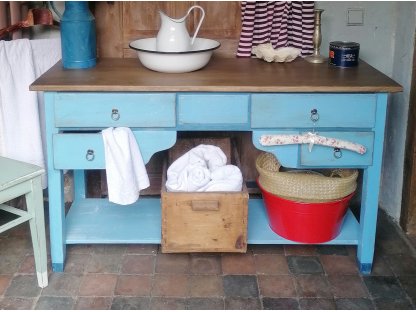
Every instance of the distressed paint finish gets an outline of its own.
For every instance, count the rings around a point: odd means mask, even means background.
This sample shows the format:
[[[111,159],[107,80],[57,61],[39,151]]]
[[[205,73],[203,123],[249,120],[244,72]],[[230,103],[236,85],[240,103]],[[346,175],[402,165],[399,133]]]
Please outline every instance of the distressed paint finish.
[[[388,92],[398,92],[402,87],[364,63],[349,71],[340,71],[328,66],[314,66],[302,61],[293,62],[290,67],[266,64],[257,60],[238,60],[217,58],[201,71],[179,75],[154,73],[140,67],[131,70],[131,60],[103,60],[93,69],[86,71],[62,71],[58,64],[31,86],[32,90],[46,90],[46,114],[48,153],[52,262],[54,271],[63,271],[66,243],[160,243],[161,222],[159,199],[142,199],[127,208],[108,203],[107,199],[85,199],[85,190],[80,190],[65,220],[63,201],[62,169],[76,169],[76,184],[83,188],[83,169],[103,168],[102,156],[88,165],[77,161],[77,157],[85,158],[85,150],[92,141],[95,151],[100,151],[97,131],[107,126],[129,126],[140,135],[159,131],[160,135],[136,136],[140,147],[149,158],[154,152],[168,148],[176,141],[176,131],[212,130],[251,131],[253,143],[258,149],[273,152],[285,166],[296,168],[312,168],[333,166],[364,169],[362,204],[360,222],[348,211],[340,235],[327,244],[358,245],[357,259],[362,273],[369,273],[373,259],[384,129]],[[306,146],[261,146],[257,141],[262,134],[293,134],[314,130],[335,138],[356,140],[369,150],[364,156],[344,152],[340,162],[331,162],[333,155],[332,148],[314,146],[310,154]],[[270,230],[264,208],[261,200],[249,199],[248,242],[260,244],[285,244],[294,243],[281,238]],[[115,124],[108,117],[113,102],[140,119],[133,118],[126,124]],[[319,120],[315,122],[310,119],[311,99],[319,114]],[[81,154],[70,158],[64,154],[76,149]],[[145,106],[134,99],[143,99],[152,105]],[[61,95],[71,99],[63,104]],[[148,112],[153,106],[158,113]]]

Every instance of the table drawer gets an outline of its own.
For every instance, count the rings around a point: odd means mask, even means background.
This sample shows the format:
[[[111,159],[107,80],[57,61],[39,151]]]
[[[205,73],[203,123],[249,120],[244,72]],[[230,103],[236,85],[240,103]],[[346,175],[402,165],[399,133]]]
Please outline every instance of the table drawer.
[[[300,166],[314,167],[314,166],[334,168],[345,167],[359,167],[372,165],[373,154],[374,134],[373,132],[320,132],[319,135],[360,144],[366,148],[366,153],[362,155],[356,152],[345,149],[340,150],[340,152],[335,152],[333,147],[317,145],[313,145],[312,150],[309,152],[309,144],[302,144],[300,148],[300,155],[299,160]]]
[[[372,128],[375,124],[376,100],[376,94],[252,94],[251,119],[251,124],[252,128],[288,127],[292,128],[297,127],[305,128],[320,127],[341,127],[364,128]]]
[[[122,126],[131,127],[175,127],[176,123],[175,114],[175,93],[169,93],[163,94],[143,93],[64,93],[57,93],[55,97],[55,127],[118,127]]]
[[[362,155],[356,152],[344,149],[341,150],[341,154],[338,153],[334,154],[334,148],[315,144],[309,152],[309,144],[269,145],[271,146],[262,145],[260,139],[264,135],[293,135],[306,134],[302,131],[292,130],[260,130],[258,131],[253,131],[253,143],[256,148],[264,151],[274,153],[283,167],[294,168],[310,167],[333,168],[339,168],[343,167],[352,168],[358,168],[372,165],[373,161],[374,137],[374,133],[370,131],[366,132],[342,132],[338,131],[330,132],[319,132],[318,135],[356,143],[363,145],[366,149],[366,153]]]
[[[185,129],[190,126],[194,129],[201,127],[205,129],[219,129],[227,127],[230,130],[243,127],[249,127],[249,94],[178,94],[178,128]]]
[[[54,169],[105,169],[105,160],[103,139],[101,133],[64,133],[53,135],[53,145]],[[173,146],[176,141],[176,131],[159,130],[144,130],[140,131],[133,131],[135,137],[138,143],[143,160],[146,164],[150,160],[151,156],[156,152],[167,149]]]

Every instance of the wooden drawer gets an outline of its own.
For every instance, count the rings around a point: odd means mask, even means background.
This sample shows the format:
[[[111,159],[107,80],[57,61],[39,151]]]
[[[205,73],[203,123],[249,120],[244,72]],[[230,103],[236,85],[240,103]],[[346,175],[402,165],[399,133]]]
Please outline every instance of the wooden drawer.
[[[251,126],[254,128],[267,128],[274,127],[281,128],[285,127],[294,128],[331,127],[372,128],[375,124],[376,94],[253,94],[251,108]],[[313,118],[318,118],[314,124]],[[312,114],[313,109],[317,112]]]
[[[54,169],[105,169],[105,160],[103,139],[101,133],[65,133],[63,134],[57,134],[53,135],[54,163]],[[154,153],[171,147],[176,142],[176,131],[170,131],[145,130],[133,132],[138,143],[142,157],[146,164]]]
[[[168,253],[181,252],[246,252],[247,248],[248,192],[244,182],[242,191],[238,192],[168,192],[165,187],[166,179],[167,163],[165,163],[161,194],[162,216],[162,252]],[[170,151],[177,149],[186,152],[190,149],[183,150],[182,147],[193,146],[196,142],[192,140],[188,143],[179,141]],[[241,168],[236,148],[234,145],[231,149],[232,153],[231,162]],[[227,146],[223,139],[218,139],[222,144],[210,143],[219,146]],[[208,143],[203,139],[195,139],[203,143]],[[169,159],[174,159],[176,153]],[[227,154],[227,159],[231,158]]]
[[[309,146],[306,144],[301,145],[300,150],[300,155],[299,160],[300,166],[314,166],[334,168],[349,167],[355,168],[372,165],[373,156],[374,132],[320,132],[319,135],[331,138],[335,138],[360,144],[366,147],[366,153],[362,155],[353,151],[342,149],[340,154],[334,154],[334,148],[326,146],[314,145],[311,152],[309,150]]]
[[[69,93],[57,93],[55,97],[55,127],[118,127],[122,126],[131,127],[175,127],[176,123],[175,116],[175,93],[169,93],[163,94],[143,93]]]
[[[223,129],[227,128],[229,130],[245,128],[249,127],[249,94],[220,94],[178,94],[178,129],[184,129],[191,128],[196,131],[201,128],[206,129]]]
[[[339,139],[357,143],[366,147],[366,153],[362,155],[350,150],[342,149],[340,158],[336,158],[334,154],[334,148],[326,146],[313,145],[311,152],[308,144],[297,144],[283,145],[265,146],[261,145],[259,141],[262,135],[291,135],[302,134],[305,132],[293,130],[271,131],[262,130],[258,131],[253,131],[253,143],[255,147],[261,150],[274,153],[277,157],[282,166],[292,168],[312,167],[331,168],[358,168],[372,165],[373,161],[374,133],[370,131],[366,132],[342,132],[338,131],[330,132],[317,132],[321,136]]]

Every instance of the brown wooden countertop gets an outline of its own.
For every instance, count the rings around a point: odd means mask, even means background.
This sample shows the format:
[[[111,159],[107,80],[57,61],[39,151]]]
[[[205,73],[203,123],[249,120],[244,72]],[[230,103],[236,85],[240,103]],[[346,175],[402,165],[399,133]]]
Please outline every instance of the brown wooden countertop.
[[[299,58],[290,63],[268,63],[258,59],[244,58],[224,58],[214,55],[208,65],[202,69],[191,73],[173,74],[154,72],[143,67],[138,59],[99,59],[96,67],[88,69],[64,69],[60,61],[32,84],[29,90],[36,91],[136,91],[177,92],[181,91],[192,92],[204,91],[209,92],[345,92],[402,92],[402,87],[391,79],[361,60],[357,67],[344,69],[332,66],[327,63],[319,64],[311,64]]]

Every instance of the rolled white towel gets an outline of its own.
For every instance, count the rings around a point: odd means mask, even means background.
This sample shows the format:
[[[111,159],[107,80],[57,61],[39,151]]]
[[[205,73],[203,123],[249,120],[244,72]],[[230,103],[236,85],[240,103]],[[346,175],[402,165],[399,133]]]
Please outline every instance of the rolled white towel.
[[[166,183],[166,187],[168,191],[173,192],[193,192],[197,191],[202,187],[206,185],[211,179],[211,173],[207,168],[202,165],[198,164],[188,165],[179,173],[171,171],[168,175],[168,180]]]
[[[210,182],[211,178],[210,172],[225,165],[227,161],[227,157],[219,147],[211,145],[205,145],[201,144],[184,154],[171,164],[167,171],[167,178],[166,187],[169,192],[178,192],[182,191],[187,192],[201,191],[199,189],[203,187]]]
[[[223,151],[218,146],[201,144],[188,151],[189,155],[190,163],[195,163],[194,159],[198,159],[198,160],[202,159],[205,161],[206,165],[210,171],[212,171],[219,167],[226,165],[227,161],[227,158]]]
[[[215,170],[211,172],[211,180],[208,184],[203,187],[199,189],[199,191],[210,192],[222,191],[227,192],[238,192],[242,190],[243,177],[241,171],[237,166],[231,165],[227,165],[220,167]]]

